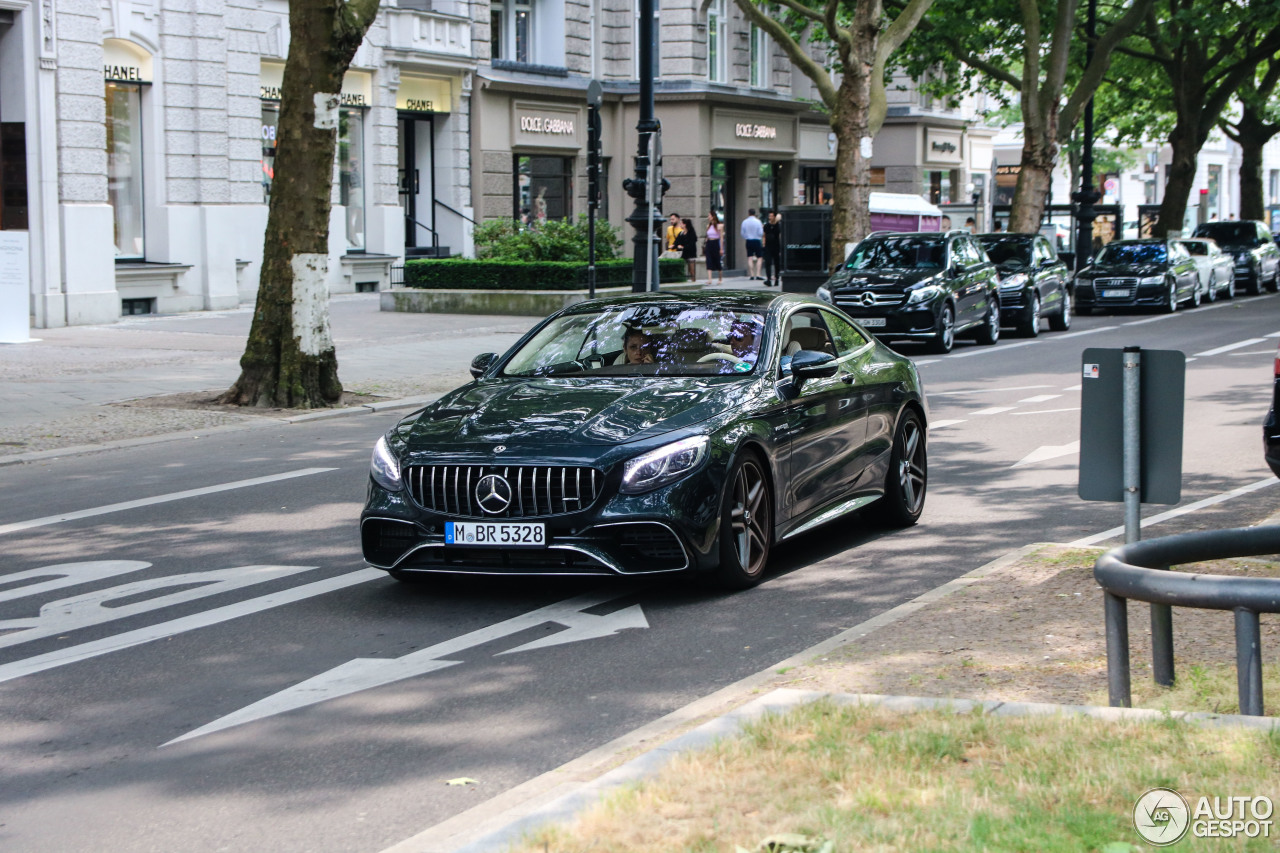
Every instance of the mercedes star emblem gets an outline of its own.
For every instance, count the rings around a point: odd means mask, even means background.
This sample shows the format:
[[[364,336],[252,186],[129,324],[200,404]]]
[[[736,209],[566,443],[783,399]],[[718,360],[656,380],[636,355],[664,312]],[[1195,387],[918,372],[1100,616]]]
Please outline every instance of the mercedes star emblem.
[[[509,506],[513,496],[512,489],[508,482],[500,475],[492,474],[481,478],[477,484],[475,493],[478,504],[485,513],[494,515],[504,512]]]
[[[497,454],[503,453],[507,449],[505,445],[498,445],[494,447],[493,452]]]
[[[860,300],[863,306],[873,306],[876,300],[874,294],[870,292],[866,292],[861,295]]]

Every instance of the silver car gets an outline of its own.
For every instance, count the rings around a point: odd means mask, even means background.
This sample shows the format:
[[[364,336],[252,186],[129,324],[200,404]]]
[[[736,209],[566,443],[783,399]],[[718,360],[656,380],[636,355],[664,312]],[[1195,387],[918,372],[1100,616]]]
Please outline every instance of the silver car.
[[[1206,302],[1214,302],[1220,294],[1229,300],[1234,294],[1234,260],[1232,256],[1223,252],[1215,240],[1207,238],[1185,239],[1180,241],[1195,262],[1199,278],[1202,297]]]

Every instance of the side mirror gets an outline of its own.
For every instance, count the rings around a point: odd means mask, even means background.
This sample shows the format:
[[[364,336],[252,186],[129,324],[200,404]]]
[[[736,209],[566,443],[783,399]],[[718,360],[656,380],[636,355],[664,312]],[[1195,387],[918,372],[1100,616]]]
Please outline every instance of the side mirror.
[[[484,374],[491,367],[498,361],[499,357],[497,353],[482,353],[473,359],[470,366],[470,372],[473,378],[478,378]]]
[[[801,350],[793,354],[790,367],[793,377],[799,381],[814,378],[834,376],[838,370],[835,357],[827,353],[809,350]]]

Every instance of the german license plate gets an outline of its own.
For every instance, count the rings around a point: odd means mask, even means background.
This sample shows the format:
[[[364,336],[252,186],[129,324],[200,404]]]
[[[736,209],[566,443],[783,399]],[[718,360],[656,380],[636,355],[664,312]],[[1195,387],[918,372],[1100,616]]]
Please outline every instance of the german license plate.
[[[545,525],[540,523],[478,522],[445,522],[445,544],[462,546],[538,548],[546,547]]]
[[[886,326],[886,318],[880,317],[869,317],[867,318],[863,318],[859,321],[864,327],[871,328],[881,328]]]
[[[1130,291],[1127,289],[1107,289],[1102,291],[1103,298],[1125,298],[1130,295]]]

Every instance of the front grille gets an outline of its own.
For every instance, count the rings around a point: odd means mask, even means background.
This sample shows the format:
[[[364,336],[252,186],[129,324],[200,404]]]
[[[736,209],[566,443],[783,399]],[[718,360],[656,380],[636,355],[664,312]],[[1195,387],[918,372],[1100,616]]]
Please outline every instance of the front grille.
[[[687,563],[686,554],[675,534],[663,525],[647,523],[622,524],[613,529],[623,566],[626,570],[635,572],[652,571],[667,571],[683,568]]]
[[[868,291],[860,294],[844,295],[836,295],[835,304],[842,308],[854,308],[896,306],[904,301],[905,295],[901,293],[885,293]],[[869,305],[863,301],[867,295],[871,295],[873,302]]]
[[[596,500],[603,485],[603,475],[594,468],[573,466],[412,465],[405,468],[404,475],[412,500],[423,509],[452,516],[494,519],[556,516],[586,510]],[[482,479],[491,475],[501,476],[510,487],[510,503],[497,511],[487,511],[480,506],[476,489]]]
[[[1096,279],[1094,283],[1097,288],[1132,288],[1136,287],[1138,282],[1136,278],[1114,278],[1110,279]]]

